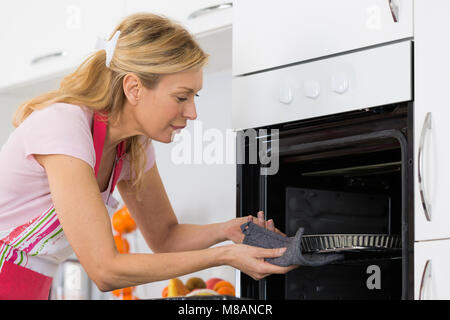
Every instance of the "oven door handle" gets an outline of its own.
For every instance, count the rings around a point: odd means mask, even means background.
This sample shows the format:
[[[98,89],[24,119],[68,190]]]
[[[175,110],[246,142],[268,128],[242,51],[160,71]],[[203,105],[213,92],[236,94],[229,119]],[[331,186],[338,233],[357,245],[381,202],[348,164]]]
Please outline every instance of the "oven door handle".
[[[431,130],[431,112],[428,112],[425,117],[421,133],[418,152],[418,175],[419,191],[424,212],[427,221],[431,221],[432,216],[431,215],[431,205],[428,200],[427,194],[425,188],[425,183],[423,177],[424,172],[423,163],[425,140],[426,135],[429,130]]]
[[[425,289],[427,282],[431,277],[432,276],[431,269],[431,259],[430,259],[428,260],[427,260],[423,271],[420,285],[419,294],[419,300],[424,300]]]

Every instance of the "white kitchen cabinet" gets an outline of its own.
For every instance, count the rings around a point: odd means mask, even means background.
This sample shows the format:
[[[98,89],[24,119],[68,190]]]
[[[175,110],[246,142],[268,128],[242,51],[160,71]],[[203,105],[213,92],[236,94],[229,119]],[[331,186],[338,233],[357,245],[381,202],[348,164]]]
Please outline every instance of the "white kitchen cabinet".
[[[6,94],[35,96],[36,94],[55,89],[62,77],[75,69],[94,50],[97,37],[108,38],[121,19],[130,14],[137,12],[152,12],[162,14],[178,21],[198,37],[203,48],[217,48],[217,52],[213,50],[208,51],[211,55],[211,62],[208,67],[213,72],[227,68],[231,63],[231,57],[224,57],[221,41],[230,39],[232,18],[232,1],[204,0],[189,1],[174,0],[170,1],[162,0],[149,1],[133,0],[98,1],[78,0],[43,1],[20,0],[0,5],[0,39],[2,46],[0,85],[0,93]],[[42,90],[34,90],[37,84]],[[188,18],[192,14],[197,16],[193,18]],[[226,44],[225,50],[232,44]]]
[[[446,0],[436,0],[432,1],[416,0],[415,5],[415,12],[414,16],[415,24],[415,103],[414,107],[415,131],[415,223],[415,240],[422,240],[450,238],[450,203],[449,199],[450,181],[450,150],[448,142],[450,135],[450,109],[446,107],[450,85],[450,45],[441,31],[450,28],[448,17],[450,10],[450,3]]]
[[[447,273],[450,269],[450,240],[436,240],[430,241],[416,242],[414,248],[415,252],[414,265],[415,299],[432,300],[450,299],[450,278]]]
[[[233,35],[233,75],[239,75],[297,62],[316,58],[396,40],[413,37],[413,0],[316,0],[312,1],[296,0],[286,0],[279,2],[268,0],[236,0],[234,4]],[[390,3],[393,8],[392,13]]]
[[[0,35],[2,43],[2,58],[0,62],[0,68],[2,72],[0,79],[0,90],[6,93],[8,88],[55,76],[55,74],[61,74],[79,65],[84,58],[94,51],[97,37],[107,38],[118,23],[123,13],[123,0],[112,1],[64,0],[55,1],[51,0],[34,1],[30,0],[18,0],[2,4],[0,9],[3,13],[7,12],[6,19],[0,22],[0,26],[3,31]]]
[[[127,0],[125,3],[125,14],[127,15],[138,12],[149,12],[163,15],[176,21],[186,27],[192,33],[198,36],[201,36],[206,33],[214,32],[221,29],[230,27],[232,23],[232,0],[197,0],[193,1],[173,0],[155,0],[151,1],[139,0]]]

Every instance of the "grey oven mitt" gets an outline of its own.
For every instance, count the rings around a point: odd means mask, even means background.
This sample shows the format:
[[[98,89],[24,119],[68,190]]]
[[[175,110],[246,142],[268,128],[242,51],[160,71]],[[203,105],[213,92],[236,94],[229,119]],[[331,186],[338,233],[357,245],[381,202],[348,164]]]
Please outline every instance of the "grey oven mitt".
[[[344,259],[343,254],[319,253],[312,253],[302,254],[301,247],[301,239],[304,232],[304,228],[299,228],[294,237],[286,237],[264,228],[250,221],[241,225],[241,229],[245,236],[243,242],[243,244],[265,248],[277,248],[286,247],[287,249],[281,257],[273,258],[266,258],[265,260],[272,264],[285,267],[291,265],[314,266],[320,266]]]

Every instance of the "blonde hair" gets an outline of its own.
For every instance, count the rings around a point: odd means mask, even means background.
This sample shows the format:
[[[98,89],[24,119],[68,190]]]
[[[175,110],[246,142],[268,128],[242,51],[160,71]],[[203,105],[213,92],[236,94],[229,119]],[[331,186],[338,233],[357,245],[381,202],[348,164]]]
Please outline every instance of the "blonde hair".
[[[103,49],[88,56],[74,72],[64,77],[58,90],[48,92],[28,100],[19,106],[14,115],[13,124],[16,128],[35,110],[43,109],[57,102],[61,102],[85,106],[91,110],[106,112],[110,123],[119,119],[126,99],[123,90],[123,79],[126,74],[133,73],[140,79],[144,87],[152,89],[158,85],[161,76],[202,67],[207,63],[208,56],[186,29],[164,17],[149,13],[136,13],[123,19],[111,34],[110,39],[118,29],[121,32],[109,68],[105,64],[106,54]],[[127,151],[130,161],[130,167],[135,173],[132,185],[136,192],[142,188],[144,170],[147,159],[145,149],[148,145],[150,138],[144,139],[144,144],[138,135],[127,139]]]

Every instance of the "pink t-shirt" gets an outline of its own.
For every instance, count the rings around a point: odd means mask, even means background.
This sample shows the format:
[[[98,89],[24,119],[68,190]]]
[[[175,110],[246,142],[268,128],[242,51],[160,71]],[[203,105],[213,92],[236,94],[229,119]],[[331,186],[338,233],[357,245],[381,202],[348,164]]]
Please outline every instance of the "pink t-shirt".
[[[64,103],[57,103],[41,110],[35,111],[29,116],[12,132],[0,151],[0,231],[24,224],[39,215],[51,206],[52,202],[48,180],[44,169],[36,160],[32,154],[64,154],[78,158],[86,162],[94,169],[96,160],[92,134],[92,125],[93,111],[85,107]],[[149,170],[155,163],[155,155],[153,143],[150,143],[147,149],[147,161],[145,171]],[[119,180],[130,180],[130,163],[125,155]],[[106,205],[114,206],[115,199],[109,196],[112,180],[111,176],[108,189],[101,194]],[[68,188],[73,188],[68,181]]]

